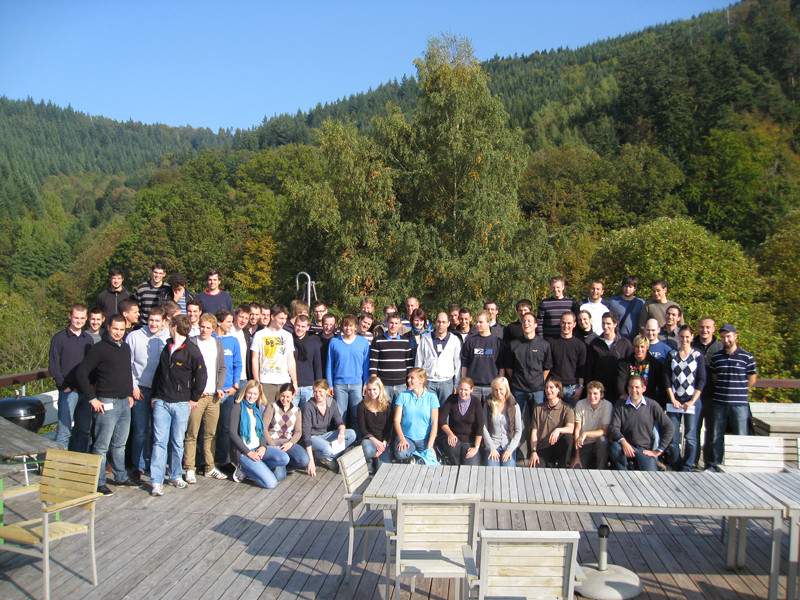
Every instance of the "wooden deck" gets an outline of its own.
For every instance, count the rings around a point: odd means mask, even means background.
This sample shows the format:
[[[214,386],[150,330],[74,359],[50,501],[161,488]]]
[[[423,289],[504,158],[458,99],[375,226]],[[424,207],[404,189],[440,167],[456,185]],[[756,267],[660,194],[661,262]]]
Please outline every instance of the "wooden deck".
[[[51,590],[53,600],[82,598],[88,600],[143,599],[215,600],[220,599],[370,599],[383,597],[383,541],[372,538],[367,552],[374,560],[358,566],[349,582],[342,577],[347,551],[347,521],[341,477],[320,469],[317,480],[302,474],[292,474],[274,490],[263,490],[252,485],[200,478],[199,483],[182,491],[166,485],[164,497],[151,498],[144,489],[118,488],[114,496],[98,501],[97,540],[99,587],[91,584],[86,536],[63,539],[52,546]],[[725,569],[725,546],[720,539],[720,521],[703,517],[618,516],[614,514],[578,515],[558,512],[486,510],[483,515],[484,528],[575,530],[581,532],[580,563],[596,561],[597,526],[605,521],[612,529],[609,561],[637,571],[646,586],[641,598],[760,599],[767,596],[770,539],[763,522],[751,521],[748,533],[747,567],[737,572]],[[42,598],[41,561],[0,551],[0,598],[5,600]],[[6,523],[30,518],[35,508],[35,495],[15,497],[6,502]],[[419,580],[413,599],[454,597],[447,582]],[[784,536],[779,597],[785,597],[787,542]],[[356,560],[360,559],[364,537],[357,535]],[[408,585],[404,583],[401,595],[404,600],[410,598]],[[80,511],[71,513],[70,520],[80,520]]]

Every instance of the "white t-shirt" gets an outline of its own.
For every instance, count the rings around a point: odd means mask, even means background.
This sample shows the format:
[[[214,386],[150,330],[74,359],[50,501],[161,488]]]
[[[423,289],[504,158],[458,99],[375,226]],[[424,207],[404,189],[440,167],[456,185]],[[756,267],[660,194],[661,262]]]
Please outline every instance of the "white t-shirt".
[[[216,393],[217,387],[216,377],[217,373],[217,352],[216,339],[212,337],[211,339],[204,341],[197,337],[196,341],[205,362],[207,374],[207,381],[203,393],[204,395]]]
[[[251,350],[258,358],[260,366],[258,376],[260,383],[280,385],[291,381],[291,377],[288,368],[289,357],[293,356],[294,348],[292,334],[282,329],[276,331],[267,326],[254,334],[251,344]]]

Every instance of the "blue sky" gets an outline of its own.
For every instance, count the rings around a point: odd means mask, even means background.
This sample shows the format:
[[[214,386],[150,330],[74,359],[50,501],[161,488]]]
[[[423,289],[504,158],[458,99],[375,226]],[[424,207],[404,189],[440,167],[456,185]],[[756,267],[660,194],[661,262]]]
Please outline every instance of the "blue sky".
[[[469,38],[479,60],[562,47],[577,48],[585,44],[724,7],[730,3],[717,0],[636,0],[436,1],[368,2],[174,1],[0,0],[0,94],[12,99],[42,99],[86,113],[112,118],[178,126],[249,128],[274,115],[308,109],[416,72],[411,61],[422,54],[428,37],[448,33]]]

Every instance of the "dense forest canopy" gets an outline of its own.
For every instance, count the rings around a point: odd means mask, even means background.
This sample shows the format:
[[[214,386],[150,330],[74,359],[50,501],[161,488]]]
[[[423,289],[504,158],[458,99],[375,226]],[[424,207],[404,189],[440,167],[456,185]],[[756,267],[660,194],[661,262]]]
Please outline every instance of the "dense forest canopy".
[[[15,336],[18,329],[55,331],[72,301],[92,301],[105,284],[108,265],[122,264],[130,288],[144,280],[154,259],[189,276],[191,288],[203,287],[206,268],[218,268],[235,301],[287,301],[295,297],[294,274],[307,270],[317,282],[317,292],[340,313],[356,309],[360,295],[396,302],[413,292],[432,310],[457,300],[475,308],[488,299],[498,300],[507,319],[518,297],[542,298],[551,275],[564,273],[575,297],[583,297],[588,280],[600,276],[613,294],[622,273],[638,274],[646,297],[649,278],[668,276],[672,298],[681,303],[690,322],[707,315],[738,322],[743,346],[755,351],[764,376],[800,376],[800,336],[795,325],[800,223],[797,82],[800,66],[800,2],[745,1],[717,12],[574,49],[560,49],[478,62],[466,40],[450,37],[434,38],[416,64],[417,74],[312,110],[273,117],[250,129],[233,132],[116,122],[43,103],[0,99],[0,263],[4,275],[0,281],[0,372],[42,367],[47,336]]]

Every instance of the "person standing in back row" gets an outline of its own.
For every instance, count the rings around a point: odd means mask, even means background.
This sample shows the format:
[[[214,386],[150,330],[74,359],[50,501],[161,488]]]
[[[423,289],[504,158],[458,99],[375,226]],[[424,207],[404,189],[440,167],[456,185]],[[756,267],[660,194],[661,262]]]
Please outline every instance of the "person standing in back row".
[[[748,435],[749,403],[749,389],[755,385],[757,372],[755,359],[752,354],[738,347],[738,332],[732,324],[725,324],[720,330],[720,338],[724,349],[712,356],[709,368],[714,383],[713,408],[714,435],[712,461],[708,468],[713,471],[718,471],[724,456],[724,435],[730,423],[734,435]]]

